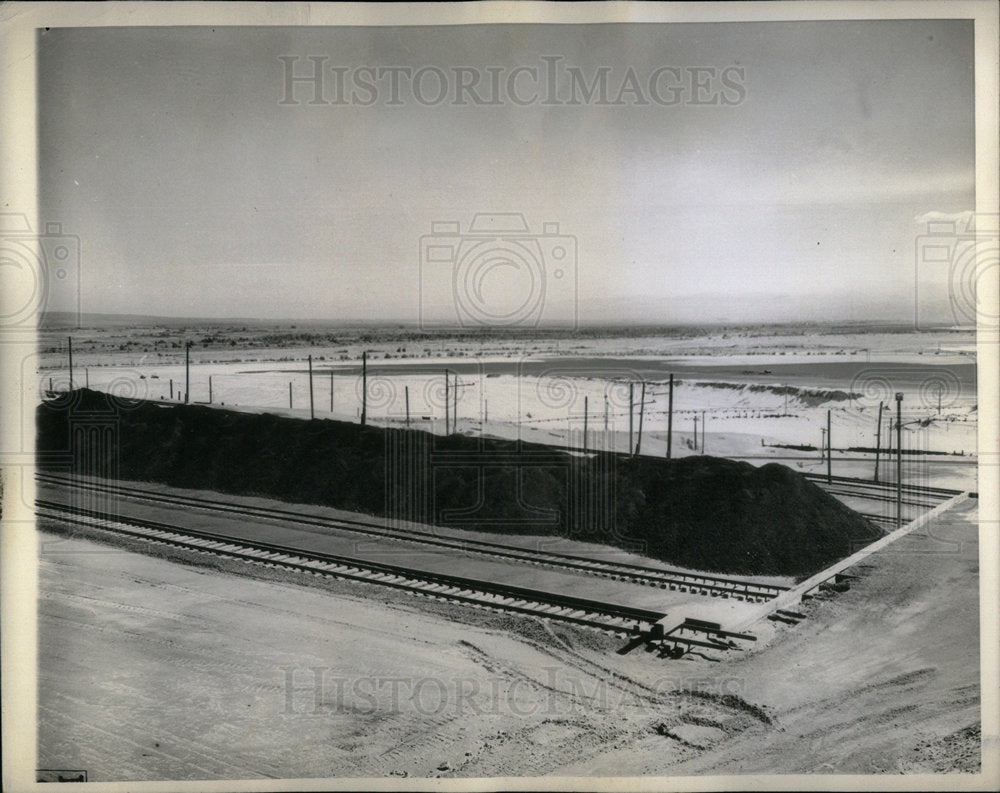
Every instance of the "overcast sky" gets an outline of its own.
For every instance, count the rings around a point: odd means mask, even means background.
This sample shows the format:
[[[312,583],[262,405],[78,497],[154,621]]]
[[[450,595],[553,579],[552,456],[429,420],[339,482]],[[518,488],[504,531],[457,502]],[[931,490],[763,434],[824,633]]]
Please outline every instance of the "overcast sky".
[[[959,213],[974,209],[973,27],[971,21],[920,21],[403,28],[140,28],[54,29],[39,35],[40,215],[82,240],[82,308],[89,312],[227,317],[415,320],[453,317],[455,267],[446,260],[427,261],[420,244],[434,221],[456,221],[465,235],[475,213],[522,212],[533,234],[550,222],[576,241],[576,251],[557,264],[551,240],[538,247],[545,288],[541,319],[566,319],[576,309],[581,323],[612,320],[664,322],[913,317],[915,219],[927,212]],[[523,271],[503,266],[484,272],[483,314],[516,307],[527,282]],[[366,68],[427,68],[417,98],[403,76],[398,98]],[[312,71],[309,55],[323,58],[323,104],[310,104],[314,86],[298,83],[288,97],[285,55],[298,75]],[[609,95],[571,104],[574,68],[589,86],[604,68]],[[477,77],[478,106],[469,93],[456,105],[460,73]],[[353,97],[339,104],[338,73]],[[557,80],[552,96],[546,71],[552,63]],[[660,100],[649,95],[654,74]]]

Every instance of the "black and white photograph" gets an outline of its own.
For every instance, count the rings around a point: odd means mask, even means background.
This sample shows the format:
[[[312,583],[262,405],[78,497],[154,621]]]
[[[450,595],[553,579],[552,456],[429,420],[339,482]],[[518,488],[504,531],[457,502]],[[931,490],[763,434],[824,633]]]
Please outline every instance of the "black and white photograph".
[[[1000,469],[997,5],[973,2],[629,3],[10,3],[1,7],[0,307],[4,789],[24,792],[67,781],[104,791],[347,789],[440,790],[996,789],[1000,779],[997,636]]]

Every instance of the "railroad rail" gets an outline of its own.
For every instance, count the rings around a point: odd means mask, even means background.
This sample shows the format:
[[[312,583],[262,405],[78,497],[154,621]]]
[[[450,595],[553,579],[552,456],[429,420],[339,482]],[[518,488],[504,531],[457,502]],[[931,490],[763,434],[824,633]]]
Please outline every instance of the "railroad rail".
[[[865,492],[853,489],[841,488],[834,486],[825,486],[821,489],[831,495],[895,504],[896,500],[895,492],[881,492],[871,491]],[[901,499],[901,505],[926,509],[931,509],[953,496],[949,496],[934,500],[926,498],[919,500],[905,497]]]
[[[812,472],[802,472],[802,476],[816,484],[826,487],[839,487],[848,491],[850,495],[861,496],[866,492],[874,494],[895,494],[897,486],[895,482],[876,482],[872,480],[853,477],[833,476],[829,478],[824,474]],[[960,490],[903,483],[902,490],[904,494],[916,496],[918,495],[933,499],[939,503],[959,495],[964,491]]]
[[[117,495],[151,502],[273,520],[419,544],[481,554],[496,558],[569,570],[576,572],[712,597],[732,598],[752,602],[765,602],[788,590],[787,586],[749,581],[736,578],[600,560],[580,555],[534,550],[489,541],[466,538],[454,538],[416,529],[396,530],[376,522],[345,518],[329,519],[278,508],[238,505],[214,498],[169,495],[139,487],[85,481],[39,472],[35,477],[43,483]]]
[[[828,481],[826,475],[814,473],[803,473],[805,477],[822,488],[827,493],[841,499],[849,498],[872,502],[891,507],[895,505],[897,497],[896,482],[876,482],[869,480],[838,476],[834,476]],[[901,506],[910,508],[902,521],[907,523],[962,493],[963,491],[903,483],[900,502]],[[891,514],[887,512],[858,511],[861,515],[871,521],[884,527],[894,527],[898,524],[895,510],[891,508]]]
[[[618,634],[641,634],[649,631],[665,615],[660,612],[449,574],[418,570],[400,566],[311,551],[275,543],[250,540],[213,532],[206,532],[150,520],[131,518],[124,519],[109,513],[40,500],[35,506],[38,517],[84,526],[157,544],[338,579],[368,582],[419,595],[501,611],[525,614],[582,625]],[[717,649],[727,649],[727,644],[709,643]]]

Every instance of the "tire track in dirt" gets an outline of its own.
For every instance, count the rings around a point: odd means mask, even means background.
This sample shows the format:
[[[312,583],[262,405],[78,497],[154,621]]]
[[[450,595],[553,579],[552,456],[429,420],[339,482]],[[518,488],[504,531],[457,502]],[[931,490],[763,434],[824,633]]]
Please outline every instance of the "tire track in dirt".
[[[206,752],[196,743],[158,727],[157,730],[177,742],[179,749],[183,747],[183,754],[165,750],[164,748],[141,743],[121,734],[120,730],[113,732],[89,721],[74,717],[73,722],[89,730],[106,736],[110,747],[124,742],[149,755],[156,755],[174,761],[178,767],[190,767],[209,778],[219,776],[219,769],[223,768],[234,774],[234,778],[241,778],[254,773],[248,769],[247,764],[236,764]],[[133,734],[140,734],[147,731],[146,726],[119,719],[119,725],[129,728]],[[54,706],[39,704],[39,710],[62,718],[62,710]],[[81,705],[85,704],[82,699],[76,700],[63,694],[54,694],[57,698],[65,700],[79,710]],[[192,758],[217,764],[214,769],[205,765],[194,762]],[[89,774],[90,781],[100,781],[99,772]],[[270,776],[259,772],[258,776]]]

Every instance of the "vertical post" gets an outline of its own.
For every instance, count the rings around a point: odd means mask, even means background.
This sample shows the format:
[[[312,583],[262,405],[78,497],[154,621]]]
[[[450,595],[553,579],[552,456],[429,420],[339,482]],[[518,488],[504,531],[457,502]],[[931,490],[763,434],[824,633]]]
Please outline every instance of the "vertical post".
[[[170,394],[170,399],[173,400],[174,398],[173,380],[171,378],[169,382]]]
[[[693,439],[694,437],[694,450],[697,451],[698,449],[698,418],[696,413],[693,418],[694,426]]]
[[[820,446],[821,458],[820,463],[825,462],[826,446],[826,428],[822,426],[821,431],[821,442]]]
[[[826,435],[827,439],[827,476],[828,484],[832,484],[832,443],[831,420],[831,410],[828,409],[827,422],[827,431]]]
[[[458,399],[459,375],[457,371],[454,376],[453,395],[453,408],[452,415],[453,431],[457,433],[458,406],[457,403]]]
[[[289,409],[293,409],[293,401],[292,382],[289,382],[288,385]]]
[[[885,459],[889,461],[889,465],[892,466],[892,413],[889,413],[885,418]],[[891,482],[892,477],[890,473],[889,478]],[[889,470],[891,473],[892,469],[890,466]]]
[[[409,390],[408,386],[404,386],[405,406],[406,418],[405,423],[408,428],[410,425],[409,394]]]
[[[333,370],[331,367],[330,376],[330,413],[332,414],[334,410],[334,375]]]
[[[644,381],[642,385],[639,424],[638,438],[635,453],[636,455],[640,454],[644,414],[644,405],[646,385]]]
[[[315,419],[314,410],[314,399],[313,382],[312,359],[310,354],[308,360],[309,388],[310,410],[310,418]]]
[[[701,453],[704,454],[706,445],[706,411],[702,410],[702,438]]]
[[[874,482],[879,482],[880,445],[883,405],[882,400],[880,401],[876,432],[875,468],[874,471]]]
[[[49,377],[49,392],[51,393],[53,390],[53,378]]]
[[[208,379],[209,391],[209,404],[213,404],[213,390],[212,375],[209,375]]]
[[[89,389],[89,368],[85,368],[85,387]]]
[[[366,351],[363,351],[362,360],[362,378],[363,382],[362,389],[362,405],[360,419],[361,426],[366,426],[367,410],[367,355]]]
[[[607,433],[609,426],[608,401],[608,397],[606,393],[604,396],[604,429],[605,433]]]
[[[583,445],[583,451],[586,452],[588,446],[587,442],[588,422],[588,396],[585,394],[584,401],[584,422]]]
[[[628,448],[630,456],[632,454],[633,446],[633,428],[634,406],[634,384],[630,382],[629,387],[629,444]]]
[[[445,435],[449,435],[450,425],[450,399],[449,395],[450,381],[449,371],[446,369],[444,370],[445,384]]]
[[[73,389],[73,370],[72,347],[72,338],[68,336],[68,352],[69,374],[69,390],[72,391]]]
[[[902,459],[901,436],[901,405],[903,398],[902,392],[896,392],[895,396],[897,407],[896,432],[897,450],[896,448],[897,460],[896,470],[897,486],[896,500],[897,512],[897,517],[896,524],[899,529],[902,525],[902,516],[901,512],[902,498]]]
[[[190,372],[189,359],[189,353],[191,345],[190,341],[185,342],[185,388],[184,401],[186,405],[189,400],[189,376]]]
[[[674,382],[674,375],[671,373],[669,377],[668,408],[668,417],[667,440],[666,458],[671,460],[672,452],[672,434],[673,404]]]
[[[484,400],[484,424],[488,422],[488,400]]]

